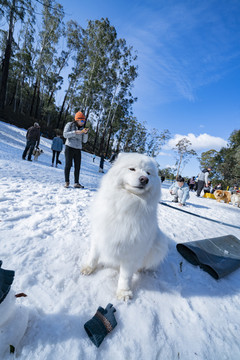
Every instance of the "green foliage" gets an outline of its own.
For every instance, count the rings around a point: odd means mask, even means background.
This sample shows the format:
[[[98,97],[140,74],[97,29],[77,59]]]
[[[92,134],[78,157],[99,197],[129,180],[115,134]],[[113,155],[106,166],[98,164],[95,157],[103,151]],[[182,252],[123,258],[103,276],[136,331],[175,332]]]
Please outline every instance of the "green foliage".
[[[214,150],[212,149],[202,153],[200,158],[199,159],[201,168],[203,169],[209,167],[209,166],[212,167],[211,175],[213,176],[218,174],[219,175],[217,170],[216,161],[216,157],[218,153],[216,150]]]
[[[201,154],[200,161],[201,166],[204,167],[210,166],[213,168],[212,175],[213,183],[215,184],[220,181],[222,181],[227,185],[231,186],[235,183],[240,183],[240,130],[234,130],[230,136],[228,146],[221,148],[219,152],[215,150],[210,150]]]
[[[159,169],[159,176],[165,176],[166,179],[175,180],[176,178],[175,171],[174,171],[170,168],[166,168],[162,169]]]
[[[29,0],[3,0],[0,15],[5,17],[11,31],[1,31],[0,36],[1,62],[8,65],[4,69],[0,69],[0,79],[3,79],[0,94],[0,103],[4,118],[21,126],[28,127],[36,120],[40,123],[42,131],[50,136],[57,130],[61,132],[67,122],[72,121],[75,111],[84,111],[86,118],[90,121],[89,140],[86,146],[87,150],[98,154],[102,152],[111,153],[113,147],[117,150],[146,152],[151,156],[156,157],[161,147],[170,136],[169,131],[165,130],[161,133],[154,129],[148,133],[144,124],[140,123],[133,115],[132,106],[137,99],[132,94],[133,84],[138,75],[137,58],[136,52],[127,44],[125,39],[118,38],[115,27],[111,25],[109,19],[90,20],[85,29],[76,22],[71,20],[65,25],[64,20],[64,11],[62,5],[52,0],[44,0],[37,5],[41,8],[41,24],[36,29],[35,22],[36,3]],[[63,101],[59,108],[56,104],[56,98],[63,85],[63,72],[69,63],[71,67],[68,74],[68,82]],[[18,21],[18,32],[14,33],[14,26]],[[61,44],[65,42],[66,47],[61,50]]]
[[[170,134],[169,130],[165,130],[160,133],[159,130],[158,130],[154,128],[148,135],[147,153],[148,153],[149,156],[156,157],[159,153],[162,147],[166,141],[170,138]]]

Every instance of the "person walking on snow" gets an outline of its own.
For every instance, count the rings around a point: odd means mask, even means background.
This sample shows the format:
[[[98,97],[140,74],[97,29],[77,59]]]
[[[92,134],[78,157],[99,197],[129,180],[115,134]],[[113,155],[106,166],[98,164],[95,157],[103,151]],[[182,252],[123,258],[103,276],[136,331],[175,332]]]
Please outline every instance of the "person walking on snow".
[[[105,153],[101,155],[100,159],[99,172],[104,173],[103,169],[104,167],[104,163],[106,154]]]
[[[88,128],[85,128],[85,117],[83,113],[79,111],[75,115],[75,120],[66,124],[63,133],[64,138],[66,138],[65,147],[65,170],[64,168],[65,176],[65,187],[68,188],[70,183],[69,178],[72,165],[72,161],[74,161],[74,177],[75,181],[74,188],[84,188],[84,186],[79,183],[79,179],[81,163],[81,154],[82,144],[88,142]]]
[[[22,159],[25,160],[26,160],[26,156],[29,149],[28,157],[27,160],[32,162],[31,157],[36,144],[37,149],[38,148],[40,140],[40,127],[38,123],[36,122],[35,121],[34,125],[27,130],[26,137],[27,140],[26,145],[24,151],[22,155]]]
[[[52,166],[54,166],[55,154],[56,156],[56,168],[59,162],[59,157],[61,150],[62,152],[63,146],[63,141],[60,136],[61,135],[57,135],[57,136],[53,138],[51,148],[53,153],[52,158]]]
[[[204,169],[199,173],[198,178],[197,196],[198,197],[199,197],[201,193],[201,192],[206,185],[207,188],[208,184],[208,179],[209,173],[212,169],[213,168],[209,167],[205,169]]]
[[[179,202],[179,206],[185,206],[186,204],[186,200],[189,199],[189,186],[183,181],[185,181],[183,177],[182,176],[178,176],[175,182],[170,186],[169,190],[171,195],[175,196],[174,197],[172,201],[173,202]]]

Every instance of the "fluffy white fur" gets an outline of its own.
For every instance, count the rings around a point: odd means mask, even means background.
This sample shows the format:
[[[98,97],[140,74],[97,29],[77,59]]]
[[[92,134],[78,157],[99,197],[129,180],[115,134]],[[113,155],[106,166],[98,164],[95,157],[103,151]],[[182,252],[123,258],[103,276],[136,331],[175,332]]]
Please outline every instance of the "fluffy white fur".
[[[34,159],[36,161],[38,161],[38,157],[43,153],[43,150],[41,149],[36,149],[36,147],[33,151]]]
[[[233,205],[234,207],[236,203],[239,208],[240,206],[240,193],[235,193],[237,194],[233,194],[231,197],[231,201]]]
[[[92,273],[100,262],[107,265],[118,267],[120,271],[117,289],[117,298],[127,300],[132,297],[131,283],[133,274],[140,269],[152,269],[158,266],[165,257],[168,249],[167,240],[158,227],[157,216],[157,208],[160,197],[161,185],[154,160],[147,156],[135,153],[122,153],[118,157],[113,166],[103,178],[91,210],[90,217],[92,225],[92,236],[91,248],[88,263],[82,270],[83,274],[87,275]]]

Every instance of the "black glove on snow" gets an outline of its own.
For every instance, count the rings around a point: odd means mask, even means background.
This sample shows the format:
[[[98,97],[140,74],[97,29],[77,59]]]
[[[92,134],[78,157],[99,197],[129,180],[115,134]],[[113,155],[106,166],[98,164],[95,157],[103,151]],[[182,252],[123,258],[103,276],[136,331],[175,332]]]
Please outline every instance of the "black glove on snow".
[[[88,321],[84,324],[84,327],[91,341],[98,347],[99,347],[106,335],[110,332],[116,327],[117,323],[114,313],[116,310],[113,306],[112,304],[108,304],[106,308],[104,310],[102,307],[98,307],[98,309],[96,313],[93,317],[93,318]]]
[[[11,285],[13,282],[15,272],[10,270],[5,270],[1,268],[2,262],[0,259],[0,304],[1,304],[7,295],[11,287]]]

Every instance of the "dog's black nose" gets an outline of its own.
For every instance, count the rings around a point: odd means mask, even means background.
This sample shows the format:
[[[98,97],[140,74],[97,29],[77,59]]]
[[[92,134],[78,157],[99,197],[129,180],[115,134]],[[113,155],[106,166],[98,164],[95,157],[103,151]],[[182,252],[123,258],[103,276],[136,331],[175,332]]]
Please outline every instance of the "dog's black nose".
[[[146,185],[148,183],[149,179],[145,176],[141,176],[139,179],[139,180],[142,185]]]

